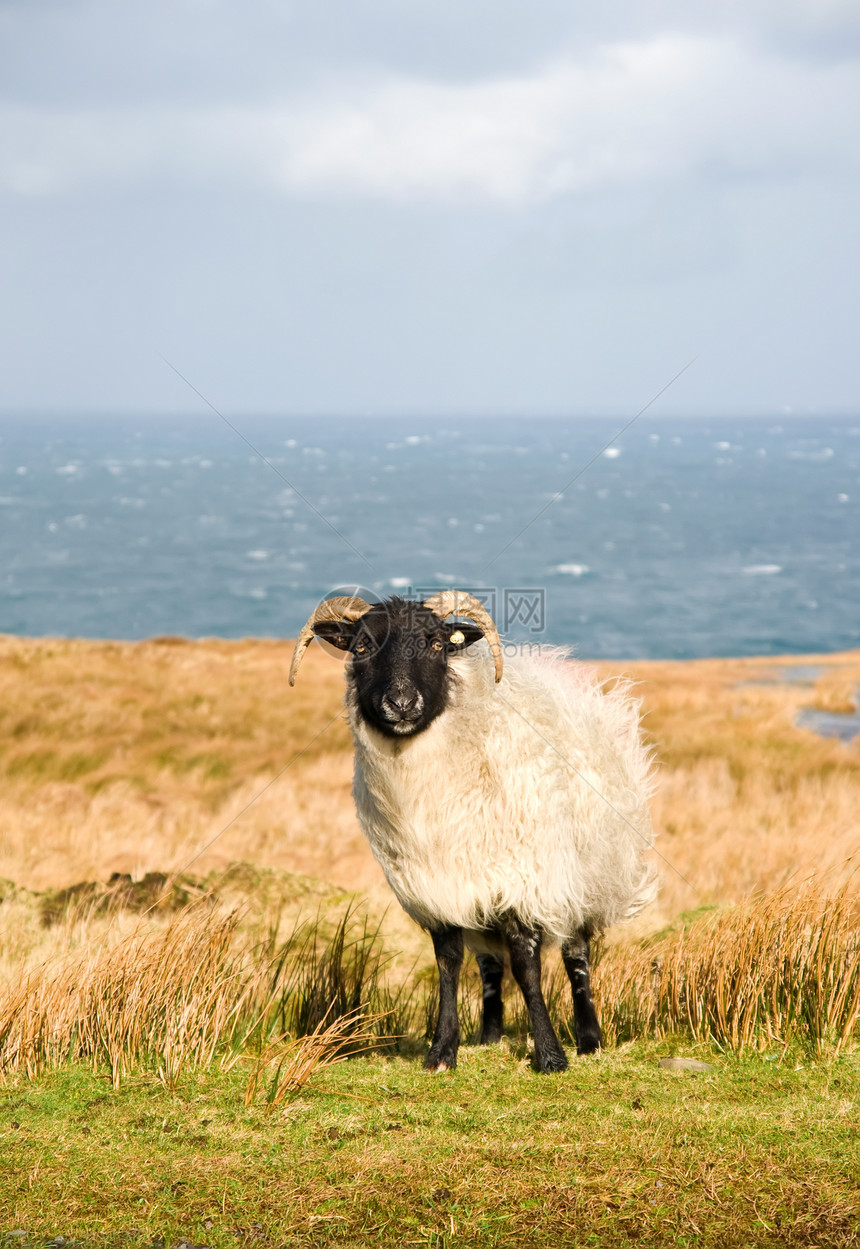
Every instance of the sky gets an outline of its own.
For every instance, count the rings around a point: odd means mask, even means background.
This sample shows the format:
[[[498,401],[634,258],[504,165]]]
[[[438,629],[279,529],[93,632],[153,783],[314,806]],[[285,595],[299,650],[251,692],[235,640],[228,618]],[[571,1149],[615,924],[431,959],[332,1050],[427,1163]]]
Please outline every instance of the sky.
[[[605,0],[600,6],[549,0],[160,0],[0,0],[0,413],[193,413],[207,400],[225,414],[633,414],[649,402],[664,413],[856,413],[860,408],[860,7],[855,0]]]

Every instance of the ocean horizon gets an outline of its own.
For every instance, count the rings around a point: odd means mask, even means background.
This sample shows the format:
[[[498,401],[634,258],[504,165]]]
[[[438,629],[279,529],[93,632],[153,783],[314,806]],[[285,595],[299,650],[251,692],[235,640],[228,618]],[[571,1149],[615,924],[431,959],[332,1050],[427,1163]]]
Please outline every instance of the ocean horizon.
[[[339,587],[376,597],[419,594],[453,585],[482,595],[508,639],[567,645],[585,657],[625,659],[823,653],[860,647],[860,417],[642,417],[617,439],[621,418],[230,417],[233,429],[212,413],[198,416],[0,417],[0,548],[3,562],[0,631],[18,635],[135,639],[164,634],[198,637],[293,636],[319,600]]]

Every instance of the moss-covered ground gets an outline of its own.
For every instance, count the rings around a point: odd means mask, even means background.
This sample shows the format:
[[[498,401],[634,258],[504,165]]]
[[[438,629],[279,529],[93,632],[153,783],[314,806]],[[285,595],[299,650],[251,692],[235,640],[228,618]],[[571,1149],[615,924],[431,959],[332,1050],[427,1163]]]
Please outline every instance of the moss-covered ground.
[[[539,1076],[514,1049],[465,1047],[458,1071],[431,1078],[414,1059],[375,1057],[356,1059],[325,1071],[299,1095],[269,1113],[262,1102],[244,1107],[245,1073],[210,1071],[183,1079],[171,1093],[154,1078],[132,1078],[115,1092],[104,1075],[78,1066],[57,1070],[33,1082],[9,1080],[0,1092],[0,1230],[16,1245],[65,1240],[98,1246],[268,1245],[544,1247],[592,1245],[849,1246],[860,1237],[860,1055],[821,1065],[694,1051],[714,1068],[702,1073],[664,1069],[658,1060],[678,1046],[644,1041],[573,1063],[563,1076]]]

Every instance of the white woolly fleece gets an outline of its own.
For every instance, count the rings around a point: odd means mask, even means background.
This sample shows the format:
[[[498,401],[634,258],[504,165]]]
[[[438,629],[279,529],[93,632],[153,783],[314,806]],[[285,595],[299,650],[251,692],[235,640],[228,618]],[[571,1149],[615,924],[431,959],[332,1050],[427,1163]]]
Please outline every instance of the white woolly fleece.
[[[585,927],[597,932],[636,913],[654,897],[656,882],[641,856],[652,840],[648,803],[652,788],[651,760],[639,733],[639,706],[624,685],[605,691],[590,669],[556,648],[505,654],[503,681],[496,687],[490,649],[482,641],[449,662],[456,679],[449,707],[417,736],[391,739],[370,728],[358,712],[348,664],[346,704],[355,744],[354,796],[361,826],[400,904],[421,926],[458,925],[473,947],[487,946],[480,934],[511,910],[524,922],[561,941]]]

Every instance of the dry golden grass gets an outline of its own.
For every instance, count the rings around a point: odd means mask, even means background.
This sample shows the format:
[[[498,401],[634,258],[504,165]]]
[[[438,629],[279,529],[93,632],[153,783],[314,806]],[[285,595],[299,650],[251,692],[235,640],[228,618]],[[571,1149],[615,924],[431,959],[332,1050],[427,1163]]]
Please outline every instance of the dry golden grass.
[[[359,1007],[345,1014],[336,1017],[329,1022],[325,1016],[312,1032],[295,1037],[284,1035],[266,1045],[254,1062],[245,1087],[244,1100],[246,1106],[252,1105],[262,1087],[267,1110],[272,1111],[291,1096],[303,1090],[320,1071],[375,1048],[379,1044],[375,1026],[385,1018],[382,1014],[367,1016]]]
[[[251,1061],[245,1104],[264,1086],[271,1107],[302,1088],[318,1069],[381,1045],[387,1048],[413,1026],[417,1009],[399,989],[391,989],[383,975],[389,965],[378,934],[347,905],[333,925],[322,920],[299,924],[280,942],[275,932],[241,926],[241,912],[220,913],[205,896],[159,927],[145,917],[129,931],[67,951],[0,988],[0,1075],[21,1071],[31,1078],[51,1069],[81,1060],[109,1070],[114,1089],[133,1070],[148,1070],[171,1090],[188,1070],[210,1067],[217,1059],[226,1070],[246,1059]]]
[[[0,1070],[24,1070],[30,1077],[52,1067],[82,1059],[108,1067],[115,1088],[130,1069],[150,1062],[168,1087],[173,1086],[185,1066],[209,1064],[242,1027],[250,1005],[266,993],[264,966],[250,966],[233,940],[236,924],[232,917],[213,918],[196,907],[158,933],[139,927],[113,945],[90,948],[32,971],[0,995]]]
[[[595,996],[607,1042],[675,1032],[714,1042],[735,1052],[779,1046],[785,1051],[798,1044],[818,1056],[837,1054],[857,1033],[860,1016],[860,897],[855,878],[829,890],[818,876],[711,914],[656,941],[612,948],[600,964],[595,977]]]
[[[794,726],[798,710],[809,705],[827,710],[860,686],[860,653],[816,657],[635,663],[624,669],[638,681],[645,714],[645,725],[656,752],[659,782],[652,809],[658,849],[671,866],[658,862],[664,880],[660,898],[644,920],[653,930],[667,923],[680,912],[737,901],[752,892],[776,889],[794,876],[837,869],[860,851],[860,738],[848,745]],[[816,667],[821,674],[808,682],[787,680],[794,667],[805,677]]]
[[[194,863],[198,873],[241,859],[317,874],[352,885],[377,881],[349,806],[351,769],[347,730],[339,714],[339,667],[312,653],[309,679],[293,691],[287,685],[290,644],[271,642],[211,642],[192,644],[169,640],[130,644],[0,638],[0,757],[4,788],[0,808],[0,874],[32,889],[64,886],[88,878],[106,879],[113,871],[127,871],[136,877],[150,870],[176,870],[193,858],[276,777],[277,792],[268,791]]]
[[[137,920],[124,915],[75,914],[54,930],[40,928],[28,890],[59,889],[84,880],[106,881],[112,873],[181,872],[209,880],[238,860],[279,876],[294,872],[290,915],[336,887],[366,895],[377,915],[391,902],[387,887],[358,828],[350,798],[351,750],[340,706],[343,678],[338,661],[312,647],[299,685],[287,686],[291,642],[154,640],[142,643],[35,640],[0,637],[0,875],[19,887],[0,889],[0,978],[76,945],[123,940]],[[665,926],[679,914],[737,901],[754,890],[771,890],[814,869],[836,869],[860,849],[860,740],[848,746],[794,726],[800,706],[843,707],[860,684],[860,653],[813,658],[634,663],[603,669],[608,677],[623,671],[637,680],[660,773],[654,816],[663,886],[658,904],[616,940],[637,937]],[[403,967],[426,948],[420,936],[393,906],[385,922],[392,947],[404,950]],[[811,664],[821,669],[814,683],[784,679],[792,667],[806,680]],[[234,888],[221,901],[234,903],[243,890]],[[259,895],[259,878],[245,892]]]
[[[159,931],[144,920],[123,938],[69,953],[0,988],[0,1075],[20,1071],[30,1077],[81,1060],[109,1072],[115,1089],[133,1071],[149,1071],[171,1090],[189,1070],[251,1062],[244,1098],[248,1106],[261,1089],[270,1108],[299,1091],[321,1070],[342,1058],[402,1040],[416,1042],[435,1013],[435,988],[394,987],[378,935],[348,909],[327,939],[318,925],[296,929],[284,943],[251,937],[239,927],[237,914],[218,916],[205,899],[192,904]],[[612,947],[595,968],[595,996],[607,1043],[679,1033],[738,1052],[776,1047],[830,1057],[855,1040],[860,1020],[860,897],[854,879],[829,890],[816,878],[702,918],[656,940]],[[557,1027],[570,1035],[570,998],[566,977],[557,960],[547,985],[547,1001]],[[474,976],[465,978],[460,1010],[468,1034],[479,1022],[481,989]],[[524,1046],[529,1024],[519,1001],[513,1017],[514,1032]]]

